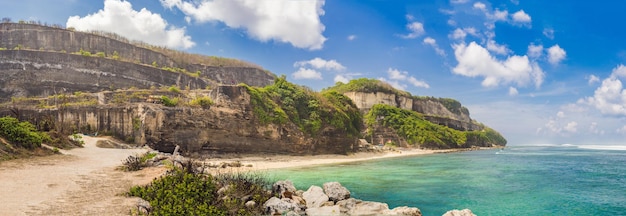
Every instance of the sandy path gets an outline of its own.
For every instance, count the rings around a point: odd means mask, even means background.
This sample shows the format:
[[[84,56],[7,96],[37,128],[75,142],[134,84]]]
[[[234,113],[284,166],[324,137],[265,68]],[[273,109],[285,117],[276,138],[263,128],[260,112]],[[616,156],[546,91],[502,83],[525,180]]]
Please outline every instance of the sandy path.
[[[63,155],[16,160],[0,163],[0,215],[128,215],[130,209],[136,203],[136,199],[117,196],[127,190],[133,185],[147,183],[164,171],[162,168],[151,168],[136,172],[123,172],[114,169],[121,164],[121,161],[130,155],[145,152],[145,149],[108,149],[95,147],[96,141],[103,138],[84,137],[86,147],[63,151]]]

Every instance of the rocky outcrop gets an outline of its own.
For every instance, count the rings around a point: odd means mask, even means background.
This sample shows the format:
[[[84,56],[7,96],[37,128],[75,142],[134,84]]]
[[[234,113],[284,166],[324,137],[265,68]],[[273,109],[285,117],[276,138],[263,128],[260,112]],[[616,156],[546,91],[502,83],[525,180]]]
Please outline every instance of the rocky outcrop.
[[[121,94],[121,92],[103,93],[102,100],[105,104],[77,106],[67,106],[60,104],[52,108],[41,109],[34,106],[10,106],[0,107],[0,116],[14,116],[21,120],[27,120],[44,129],[62,131],[107,134],[140,145],[146,145],[163,152],[173,152],[176,145],[179,145],[183,155],[198,157],[219,153],[245,153],[308,154],[344,154],[355,151],[357,147],[357,137],[346,137],[344,133],[329,126],[321,129],[322,133],[315,137],[304,133],[294,124],[289,122],[282,124],[261,124],[254,113],[250,103],[250,96],[245,87],[235,86],[220,86],[208,92],[190,93],[210,95],[215,104],[208,108],[184,106],[168,107],[158,104],[137,101],[132,103],[106,104],[109,100],[107,94]]]
[[[384,104],[393,106],[407,110],[410,110],[424,114],[425,119],[434,123],[450,127],[457,130],[466,131],[482,130],[483,129],[482,125],[475,123],[470,117],[467,109],[456,102],[449,99],[440,99],[428,97],[409,97],[390,93],[378,92],[369,93],[365,92],[347,92],[343,94],[348,97],[354,102],[357,107],[365,113],[371,109],[371,107],[377,104]],[[452,108],[448,108],[444,102],[450,102]]]
[[[49,96],[54,91],[88,91],[92,92],[130,87],[143,88],[176,85],[193,89],[202,89],[212,82],[227,84],[245,83],[252,86],[264,86],[272,83],[275,78],[273,74],[256,66],[242,62],[240,66],[225,65],[209,66],[195,59],[212,58],[159,48],[149,49],[149,45],[137,46],[120,37],[111,38],[116,35],[104,36],[106,33],[95,34],[33,24],[7,23],[0,23],[0,83],[0,98],[36,96]],[[198,76],[194,77],[184,73],[177,73],[160,69],[164,67],[183,69]],[[91,53],[93,57],[71,54],[82,51]]]
[[[476,216],[470,209],[466,209],[460,210],[455,209],[453,210],[448,211],[442,216]]]
[[[386,215],[409,216],[422,216],[421,212],[418,208],[405,206],[389,209],[388,204],[379,202],[365,201],[349,197],[350,192],[338,182],[330,182],[324,184],[324,192],[319,186],[311,186],[303,195],[306,206],[298,202],[294,199],[273,197],[264,203],[265,213],[269,215],[308,215],[312,216],[333,215]],[[279,185],[283,185],[288,181],[280,181]]]

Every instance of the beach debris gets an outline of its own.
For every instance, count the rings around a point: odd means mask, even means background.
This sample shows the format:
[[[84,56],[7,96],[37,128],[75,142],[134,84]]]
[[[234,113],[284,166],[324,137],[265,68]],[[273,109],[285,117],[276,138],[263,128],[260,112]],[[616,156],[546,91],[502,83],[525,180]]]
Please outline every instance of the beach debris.
[[[441,216],[476,216],[470,209],[466,209],[460,210],[455,209],[453,210],[447,211],[446,213]]]
[[[336,203],[336,202],[350,198],[350,191],[346,188],[342,186],[339,182],[328,182],[323,184],[324,191],[328,196],[330,200]]]

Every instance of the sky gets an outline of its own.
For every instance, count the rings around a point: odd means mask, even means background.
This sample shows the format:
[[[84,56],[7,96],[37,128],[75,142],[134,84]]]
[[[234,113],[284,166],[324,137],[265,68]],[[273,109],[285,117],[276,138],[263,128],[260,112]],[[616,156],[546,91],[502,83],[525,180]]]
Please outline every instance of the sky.
[[[356,78],[372,78],[381,80],[414,95],[454,98],[469,109],[472,118],[501,132],[508,140],[510,145],[543,144],[575,144],[624,145],[626,136],[626,92],[622,83],[626,80],[626,31],[621,14],[626,7],[626,1],[601,0],[592,2],[582,1],[506,0],[497,1],[475,0],[422,0],[418,1],[382,0],[75,0],[8,0],[0,2],[0,16],[18,20],[31,20],[60,25],[86,31],[97,30],[113,32],[131,39],[193,53],[241,59],[258,65],[278,75],[285,75],[289,81],[318,90]]]

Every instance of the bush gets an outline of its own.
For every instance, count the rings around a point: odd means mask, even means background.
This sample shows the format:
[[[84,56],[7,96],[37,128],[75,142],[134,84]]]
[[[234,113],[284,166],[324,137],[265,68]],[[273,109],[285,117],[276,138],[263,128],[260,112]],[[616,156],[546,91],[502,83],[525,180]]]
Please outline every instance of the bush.
[[[41,142],[51,140],[47,134],[37,131],[34,126],[30,123],[25,121],[21,122],[17,119],[9,116],[0,118],[0,135],[8,140],[8,141],[13,143],[24,148],[32,149],[34,148],[41,147]]]
[[[190,101],[189,104],[193,106],[199,106],[203,108],[208,108],[215,103],[211,100],[211,98],[207,96],[202,96],[204,97],[198,97]]]
[[[166,106],[171,107],[177,106],[179,100],[178,98],[170,99],[170,98],[166,96],[162,96],[161,98],[161,102]]]
[[[168,91],[176,93],[180,93],[181,92],[179,88],[176,86],[172,85],[172,86],[168,88]]]

